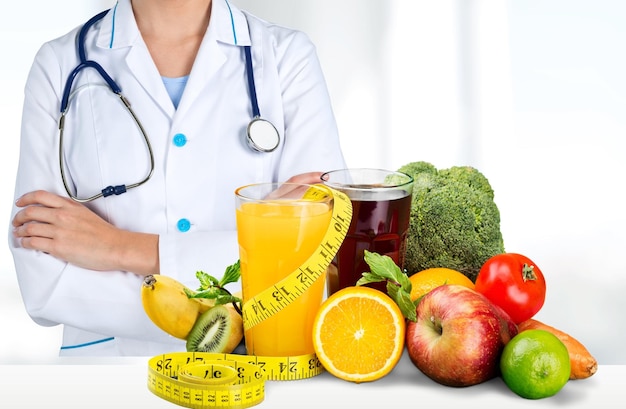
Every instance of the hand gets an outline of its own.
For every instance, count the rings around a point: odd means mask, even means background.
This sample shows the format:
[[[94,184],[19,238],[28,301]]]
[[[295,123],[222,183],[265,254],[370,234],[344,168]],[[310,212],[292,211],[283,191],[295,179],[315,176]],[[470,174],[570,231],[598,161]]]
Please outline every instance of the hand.
[[[106,221],[82,204],[46,191],[39,190],[27,193],[16,201],[16,206],[23,208],[17,212],[12,222],[14,237],[20,239],[22,248],[42,251],[55,257],[84,268],[103,271],[108,270],[122,270],[135,272],[142,275],[157,273],[158,263],[158,236],[130,232],[119,229]]]
[[[321,176],[324,172],[307,172],[309,173],[304,173],[292,176],[285,182],[288,183],[312,184],[322,183]]]
[[[266,199],[271,199],[286,198],[290,197],[295,198],[300,198],[305,193],[306,189],[305,187],[296,187],[288,184],[309,184],[309,185],[321,183],[321,178],[322,172],[309,172],[292,176],[277,189],[269,194]]]

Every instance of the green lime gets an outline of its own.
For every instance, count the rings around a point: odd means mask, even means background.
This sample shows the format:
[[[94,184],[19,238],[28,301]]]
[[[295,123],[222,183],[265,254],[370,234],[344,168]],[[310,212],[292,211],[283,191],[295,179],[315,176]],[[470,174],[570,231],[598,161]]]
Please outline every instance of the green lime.
[[[570,373],[570,360],[567,348],[555,335],[547,331],[538,329],[521,331],[506,344],[503,350],[500,361],[501,375],[506,385],[514,392],[520,396],[530,399],[538,399],[552,396],[559,392],[568,381]]]

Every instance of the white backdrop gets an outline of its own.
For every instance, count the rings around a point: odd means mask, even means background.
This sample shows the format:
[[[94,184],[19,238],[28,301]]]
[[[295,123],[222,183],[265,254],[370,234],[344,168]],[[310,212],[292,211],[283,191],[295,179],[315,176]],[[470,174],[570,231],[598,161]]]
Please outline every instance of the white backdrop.
[[[626,310],[626,265],[620,257],[626,247],[626,218],[619,201],[624,194],[626,117],[626,58],[623,50],[626,43],[626,4],[619,0],[340,0],[231,0],[265,19],[307,31],[315,43],[325,72],[341,134],[343,150],[350,166],[397,168],[410,161],[425,160],[439,166],[474,165],[491,180],[501,214],[506,250],[526,254],[542,268],[548,284],[547,301],[537,318],[565,330],[583,341],[602,364],[626,364],[626,321],[621,314]],[[0,45],[3,51],[0,80],[3,96],[0,107],[3,141],[0,157],[3,168],[0,193],[0,220],[7,231],[17,162],[23,84],[35,52],[44,41],[65,33],[114,1],[38,0],[12,3],[13,12],[0,14]],[[28,362],[53,360],[57,353],[60,328],[41,328],[32,323],[23,310],[7,245],[0,246],[0,362]]]

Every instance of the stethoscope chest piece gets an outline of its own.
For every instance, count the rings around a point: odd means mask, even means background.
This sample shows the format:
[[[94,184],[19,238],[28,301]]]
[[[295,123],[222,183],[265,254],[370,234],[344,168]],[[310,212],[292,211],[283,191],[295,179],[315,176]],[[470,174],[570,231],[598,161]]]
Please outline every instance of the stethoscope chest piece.
[[[247,128],[247,144],[253,149],[259,152],[272,152],[277,148],[280,142],[280,136],[277,130],[272,123],[259,117],[255,117],[249,124]]]

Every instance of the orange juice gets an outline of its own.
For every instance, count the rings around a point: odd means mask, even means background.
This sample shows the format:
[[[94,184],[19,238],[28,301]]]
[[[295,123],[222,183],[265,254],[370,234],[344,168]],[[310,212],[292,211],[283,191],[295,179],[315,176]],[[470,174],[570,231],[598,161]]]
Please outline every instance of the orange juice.
[[[322,240],[330,222],[332,202],[322,202],[291,200],[258,200],[238,204],[236,213],[242,278],[243,303],[287,276],[295,270],[313,254]],[[312,326],[315,315],[322,301],[325,281],[325,276],[320,276],[305,293],[283,309],[245,332],[246,347],[248,354],[270,356],[294,356],[314,353],[312,342]]]

